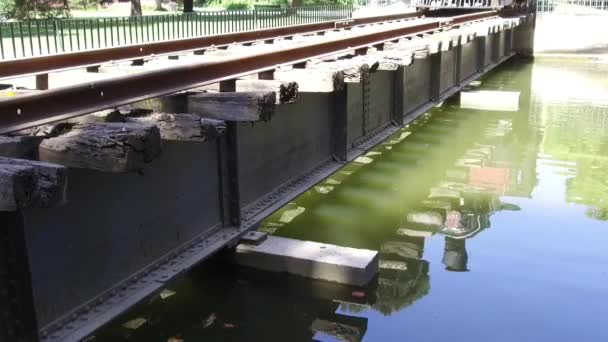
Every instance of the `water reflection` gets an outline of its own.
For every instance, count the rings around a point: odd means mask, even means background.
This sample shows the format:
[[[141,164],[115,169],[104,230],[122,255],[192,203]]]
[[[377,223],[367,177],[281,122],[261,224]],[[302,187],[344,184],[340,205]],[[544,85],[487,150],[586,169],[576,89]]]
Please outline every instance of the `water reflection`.
[[[394,136],[382,145],[354,162],[268,219],[260,229],[271,233],[288,237],[379,250],[381,254],[376,302],[369,307],[385,315],[389,315],[404,309],[429,293],[431,286],[429,271],[432,262],[425,259],[425,242],[436,235],[443,236],[444,248],[442,263],[448,272],[469,272],[469,257],[465,242],[491,226],[490,218],[495,212],[520,210],[519,206],[500,200],[503,195],[529,197],[536,183],[535,158],[538,137],[530,132],[527,103],[522,111],[512,112],[517,105],[501,105],[490,112],[471,109],[471,98],[465,108],[454,98]],[[282,217],[296,208],[307,211],[287,222]],[[480,94],[493,95],[497,92],[480,92],[475,90],[475,101],[490,104]],[[505,92],[511,102],[515,97],[512,92]]]
[[[607,293],[606,289],[594,292],[586,287],[596,272],[593,260],[602,265],[603,255],[573,259],[554,255],[553,227],[569,220],[580,230],[589,225],[570,211],[561,217],[562,201],[586,206],[585,213],[595,220],[608,220],[608,107],[601,104],[608,82],[584,70],[575,71],[576,83],[584,89],[584,80],[593,83],[592,99],[574,89],[574,99],[563,89],[559,101],[546,89],[549,85],[538,80],[563,71],[555,65],[511,63],[482,80],[481,85],[470,89],[478,94],[509,93],[509,106],[502,104],[488,111],[492,101],[481,99],[485,111],[462,107],[457,98],[445,102],[370,152],[356,160],[268,218],[259,229],[275,235],[380,251],[380,271],[376,280],[366,288],[353,288],[238,268],[223,258],[217,258],[170,287],[174,295],[163,299],[162,293],[124,316],[97,335],[95,341],[272,341],[397,340],[408,334],[432,341],[456,336],[458,340],[572,340],[572,336],[597,339],[601,324],[592,324],[606,307],[595,307],[595,297],[586,293]],[[478,317],[477,332],[462,331],[463,327],[452,315],[440,321],[444,329],[433,329],[436,312]],[[549,298],[555,289],[580,289],[568,292],[570,308],[586,319],[541,318],[562,311],[564,290]],[[587,329],[566,330],[555,336],[555,330],[571,324],[586,325]],[[566,266],[551,271],[556,259],[565,265],[576,264],[576,275]],[[537,310],[536,302],[543,303],[533,319],[522,313]],[[137,319],[144,323],[134,329],[124,325]],[[502,307],[490,315],[484,313],[488,306]],[[528,330],[512,329],[504,324],[527,326]],[[598,251],[593,242],[587,239],[588,251]],[[550,201],[560,203],[559,210],[552,209]],[[510,102],[517,91],[517,107]],[[495,339],[498,330],[504,338]],[[541,188],[541,180],[550,184]]]
[[[165,290],[98,333],[93,340],[101,341],[284,341],[284,336],[290,336],[290,341],[309,341],[318,335],[346,341],[359,341],[365,334],[367,327],[367,318],[337,313],[339,306],[367,307],[375,301],[372,292],[365,288],[356,290],[348,287],[252,270],[236,268],[221,255],[213,263],[202,265],[188,277],[171,286],[169,292]]]

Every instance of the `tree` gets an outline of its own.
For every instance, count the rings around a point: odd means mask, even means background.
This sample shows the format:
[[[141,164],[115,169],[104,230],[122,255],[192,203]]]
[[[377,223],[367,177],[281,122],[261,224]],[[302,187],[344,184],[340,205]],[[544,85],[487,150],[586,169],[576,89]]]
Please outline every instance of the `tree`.
[[[184,0],[183,12],[186,13],[193,12],[193,0]]]
[[[131,4],[131,16],[142,16],[142,9],[140,0],[130,0]]]
[[[162,0],[155,0],[156,6],[155,10],[158,11],[164,11],[164,8],[162,6]]]
[[[56,17],[65,17],[69,16],[69,8],[67,0],[0,0],[0,14],[8,18],[15,19],[51,18]]]

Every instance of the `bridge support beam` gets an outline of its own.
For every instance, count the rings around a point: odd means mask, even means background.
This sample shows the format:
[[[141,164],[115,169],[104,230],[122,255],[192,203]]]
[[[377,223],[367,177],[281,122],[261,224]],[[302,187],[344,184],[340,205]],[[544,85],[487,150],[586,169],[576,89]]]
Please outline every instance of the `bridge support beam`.
[[[405,80],[405,66],[399,66],[393,73],[393,108],[392,115],[391,119],[394,125],[398,126],[402,126],[404,122],[405,106],[406,106],[405,99],[405,91],[406,87]]]
[[[441,44],[440,44],[437,52],[430,55],[430,78],[431,76],[430,85],[430,90],[431,94],[430,99],[432,101],[436,101],[439,99],[441,92],[441,88],[442,68],[444,67],[442,64],[442,57]]]
[[[218,139],[218,177],[220,188],[220,212],[224,226],[239,226],[241,222],[240,191],[238,173],[238,134],[237,123],[233,121],[226,122],[226,131],[224,135]]]
[[[534,53],[534,40],[536,24],[536,7],[530,8],[529,14],[527,15],[524,23],[515,28],[514,33],[515,36],[514,41],[515,42],[514,49],[518,55],[523,57],[532,58]]]
[[[26,247],[26,240],[21,212],[0,212],[0,221],[2,225],[0,232],[0,341],[33,342],[38,342],[38,334],[28,255]]]
[[[476,71],[480,73],[484,71],[486,64],[486,57],[487,43],[488,37],[486,36],[478,36],[475,41],[477,45],[476,50],[477,50],[476,63]]]
[[[333,94],[333,105],[332,136],[332,148],[334,159],[340,162],[346,162],[348,150],[347,131],[348,99],[346,85],[340,89],[335,90]]]

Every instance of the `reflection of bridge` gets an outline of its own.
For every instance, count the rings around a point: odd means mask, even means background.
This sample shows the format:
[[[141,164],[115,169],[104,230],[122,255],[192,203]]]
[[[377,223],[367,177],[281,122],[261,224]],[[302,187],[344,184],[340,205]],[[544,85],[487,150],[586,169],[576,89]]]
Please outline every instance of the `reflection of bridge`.
[[[608,26],[605,21],[608,17],[608,0],[540,0],[537,4],[538,16],[535,43],[535,52],[560,53],[573,52],[595,54],[608,52]]]
[[[587,13],[591,13],[595,10],[608,10],[608,0],[537,0],[537,10],[539,13],[552,12],[556,11],[560,12],[564,11],[578,7],[577,11],[582,11]]]
[[[202,265],[188,277],[177,282],[156,295],[148,301],[125,314],[97,333],[94,340],[100,342],[130,341],[135,342],[161,341],[279,341],[281,337],[289,336],[290,341],[314,341],[318,335],[341,341],[360,341],[367,331],[367,318],[337,312],[340,307],[360,307],[374,303],[373,291],[367,288],[358,289],[359,297],[352,295],[353,288],[339,285],[249,269],[235,270],[233,264],[216,259],[210,263]]]
[[[387,141],[382,148],[377,149],[360,158],[264,222],[262,229],[284,236],[380,250],[380,270],[375,302],[371,308],[385,314],[400,311],[427,294],[430,288],[429,260],[424,257],[426,239],[435,236],[444,239],[444,253],[441,261],[448,271],[466,271],[468,259],[465,241],[490,227],[490,216],[500,210],[519,210],[517,206],[500,201],[498,196],[507,195],[528,197],[536,181],[534,164],[528,163],[529,155],[536,156],[536,151],[522,150],[522,146],[527,146],[527,102],[523,102],[522,111],[515,114],[497,111],[484,116],[475,110],[454,107],[454,102],[445,104],[432,115],[414,122],[412,129]],[[442,115],[448,106],[453,116]],[[450,141],[450,149],[444,146],[445,141]]]

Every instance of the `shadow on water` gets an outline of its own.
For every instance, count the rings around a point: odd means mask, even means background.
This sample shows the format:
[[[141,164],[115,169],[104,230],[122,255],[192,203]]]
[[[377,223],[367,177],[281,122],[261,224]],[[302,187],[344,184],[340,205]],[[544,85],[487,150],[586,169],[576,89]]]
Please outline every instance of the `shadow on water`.
[[[549,243],[530,232],[544,216],[549,205],[539,198],[544,182],[550,182],[556,173],[565,187],[565,193],[551,192],[552,200],[584,206],[584,212],[597,223],[608,218],[608,121],[607,96],[597,89],[608,91],[608,85],[594,75],[574,70],[558,84],[546,84],[548,78],[564,72],[558,65],[509,62],[465,91],[477,96],[471,105],[456,97],[435,108],[269,217],[259,229],[275,235],[380,251],[380,273],[367,288],[354,288],[240,268],[231,263],[229,254],[215,257],[96,334],[93,341],[285,341],[382,340],[394,340],[407,334],[433,340],[448,337],[486,339],[498,330],[502,332],[500,340],[522,340],[522,331],[506,329],[507,325],[530,324],[525,315],[508,313],[523,303],[557,303],[552,298],[545,301],[535,291],[551,293],[544,285],[555,284],[554,275],[535,268],[535,274],[527,273],[524,266],[510,268],[513,277],[548,280],[537,287],[520,289],[521,295],[512,298],[513,289],[519,289],[521,282],[508,277],[506,283],[488,285],[499,280],[495,268],[485,267],[484,260],[499,265],[514,256],[531,263],[544,262],[533,253],[553,251]],[[433,329],[437,313],[477,310],[488,305],[486,293],[500,309],[493,313],[502,319],[480,316],[478,320],[486,322],[479,332],[461,331],[453,317],[442,318],[446,329]],[[556,101],[546,87],[558,88],[572,82],[595,89],[593,99],[577,95],[576,89],[564,90]],[[496,248],[495,238],[515,245],[524,234],[517,229],[527,229],[527,238],[536,245],[537,252],[522,252],[515,246]],[[538,341],[550,336],[562,338],[546,328],[554,324],[535,318],[537,332],[529,331],[524,335]],[[590,297],[583,291],[570,306],[585,305],[586,314],[596,316],[598,309],[588,305]],[[583,216],[575,219],[574,225],[591,225]],[[503,99],[513,99],[513,93],[519,96],[514,108]],[[596,327],[588,333],[596,337],[606,331]],[[458,287],[466,296],[453,295]],[[586,283],[585,274],[574,279]],[[545,165],[559,167],[546,172]],[[476,253],[468,253],[472,242]],[[605,228],[600,241],[607,240]],[[509,287],[503,294],[500,285]],[[408,322],[407,333],[401,326]]]

